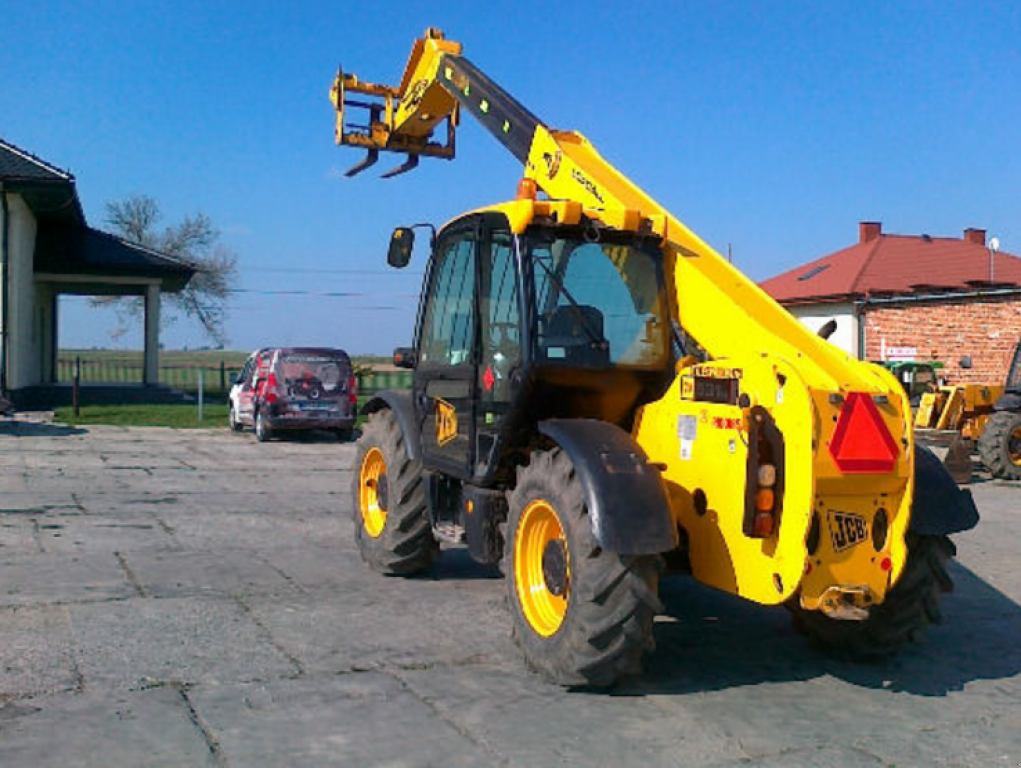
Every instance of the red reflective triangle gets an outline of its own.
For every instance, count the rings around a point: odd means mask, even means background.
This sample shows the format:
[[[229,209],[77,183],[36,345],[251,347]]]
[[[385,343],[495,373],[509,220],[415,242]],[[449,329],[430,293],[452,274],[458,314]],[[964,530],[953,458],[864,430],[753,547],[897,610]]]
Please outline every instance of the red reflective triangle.
[[[885,473],[893,471],[899,454],[899,449],[870,395],[858,392],[853,392],[848,395],[839,417],[829,448],[831,454],[839,469],[845,473]]]

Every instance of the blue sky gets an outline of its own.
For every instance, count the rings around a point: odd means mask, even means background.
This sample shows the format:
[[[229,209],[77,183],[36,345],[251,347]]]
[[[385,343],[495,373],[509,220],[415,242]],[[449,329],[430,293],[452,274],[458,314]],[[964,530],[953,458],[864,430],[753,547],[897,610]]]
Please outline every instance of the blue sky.
[[[730,247],[738,266],[757,281],[854,242],[859,220],[881,220],[886,232],[958,236],[969,225],[988,229],[1009,253],[1021,254],[1021,13],[1012,2],[530,2],[445,3],[117,2],[5,2],[0,33],[0,136],[74,173],[89,222],[102,228],[105,202],[141,192],[160,200],[168,224],[200,211],[212,217],[239,258],[241,289],[230,301],[229,347],[244,349],[270,344],[320,344],[385,354],[411,337],[422,263],[402,273],[386,271],[383,251],[393,226],[420,221],[442,222],[476,206],[512,197],[521,171],[515,161],[468,118],[462,125],[455,162],[426,161],[413,173],[386,182],[370,172],[352,180],[340,176],[360,155],[335,146],[328,90],[338,64],[368,80],[397,84],[414,38],[433,25],[465,45],[465,54],[552,127],[579,130],[610,160],[723,253]],[[72,299],[62,304],[61,346],[110,345],[111,318]],[[179,319],[163,333],[168,348],[205,343],[193,322]],[[138,345],[140,334],[132,331],[119,344]],[[361,294],[344,298],[320,295],[331,291]]]

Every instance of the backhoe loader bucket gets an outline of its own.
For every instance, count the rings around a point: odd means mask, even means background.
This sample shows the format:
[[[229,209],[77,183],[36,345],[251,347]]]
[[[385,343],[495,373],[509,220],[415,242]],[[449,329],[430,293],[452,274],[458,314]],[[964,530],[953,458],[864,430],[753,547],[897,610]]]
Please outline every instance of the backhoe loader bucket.
[[[973,470],[973,461],[971,457],[971,445],[969,441],[958,435],[952,442],[944,458],[943,463],[951,477],[960,485],[969,483]]]

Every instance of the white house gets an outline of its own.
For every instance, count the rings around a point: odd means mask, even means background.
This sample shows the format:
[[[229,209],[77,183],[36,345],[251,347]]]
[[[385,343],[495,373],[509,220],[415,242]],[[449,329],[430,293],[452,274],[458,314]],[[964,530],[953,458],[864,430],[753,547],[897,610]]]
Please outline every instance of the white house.
[[[62,294],[140,296],[145,299],[145,384],[158,383],[160,293],[180,291],[196,271],[193,265],[89,227],[77,194],[74,177],[0,138],[0,395],[17,403],[36,389],[56,382],[58,299]]]

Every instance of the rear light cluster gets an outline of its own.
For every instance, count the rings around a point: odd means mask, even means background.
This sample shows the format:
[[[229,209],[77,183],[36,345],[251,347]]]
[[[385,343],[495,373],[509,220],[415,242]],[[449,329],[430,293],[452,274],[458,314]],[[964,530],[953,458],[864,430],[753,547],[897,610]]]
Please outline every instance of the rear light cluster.
[[[348,385],[347,389],[349,402],[352,407],[356,405],[357,399],[357,380],[356,376],[352,374],[348,380]]]
[[[775,524],[774,514],[776,498],[775,486],[776,482],[776,466],[768,463],[759,465],[758,472],[758,488],[755,494],[755,514],[753,522],[753,532],[755,537],[766,538],[772,535]]]
[[[746,478],[746,499],[743,531],[747,537],[765,539],[772,537],[778,528],[782,506],[784,446],[782,434],[767,411],[759,405],[751,409],[749,416],[749,444],[748,467]]]
[[[265,401],[270,404],[278,402],[279,398],[279,386],[278,381],[274,372],[270,372],[266,381]]]

